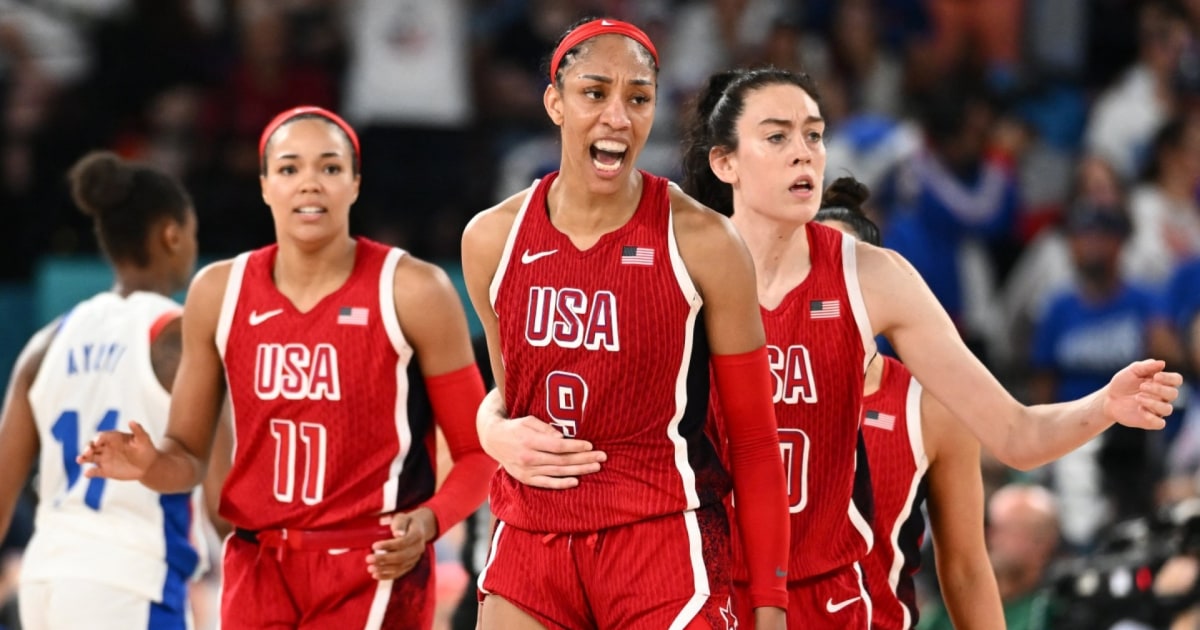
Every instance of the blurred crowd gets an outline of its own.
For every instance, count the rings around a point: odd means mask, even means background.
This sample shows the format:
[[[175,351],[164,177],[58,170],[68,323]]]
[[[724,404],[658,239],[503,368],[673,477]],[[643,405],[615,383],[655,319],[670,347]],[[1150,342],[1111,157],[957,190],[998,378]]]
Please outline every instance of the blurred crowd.
[[[71,206],[62,174],[87,149],[103,147],[165,167],[187,181],[199,212],[201,250],[218,256],[270,243],[271,221],[258,193],[257,133],[276,111],[304,102],[340,111],[362,134],[364,180],[352,218],[355,231],[455,265],[463,226],[471,215],[515,192],[558,163],[557,134],[542,109],[546,56],[563,30],[582,15],[608,15],[638,23],[652,36],[662,56],[656,123],[640,167],[678,178],[681,119],[689,98],[711,71],[729,66],[766,64],[807,71],[817,79],[829,128],[827,180],[848,173],[868,183],[885,242],[915,264],[972,347],[1017,396],[1034,403],[1071,399],[1102,386],[1107,376],[1140,356],[1158,356],[1193,379],[1200,361],[1200,2],[1189,0],[0,0],[0,200],[10,237],[0,253],[2,279],[27,282],[39,256],[96,252],[89,222]],[[1116,428],[1030,479],[1050,492],[1000,494],[988,519],[1026,512],[1042,526],[1037,535],[997,535],[997,572],[1009,566],[1003,540],[1022,558],[1089,553],[1113,525],[1200,496],[1200,405],[1183,400],[1165,432],[1150,434]],[[1027,594],[1042,580],[1046,561],[1036,561],[1033,578],[1016,573]],[[988,472],[992,490],[1017,478],[995,465]]]

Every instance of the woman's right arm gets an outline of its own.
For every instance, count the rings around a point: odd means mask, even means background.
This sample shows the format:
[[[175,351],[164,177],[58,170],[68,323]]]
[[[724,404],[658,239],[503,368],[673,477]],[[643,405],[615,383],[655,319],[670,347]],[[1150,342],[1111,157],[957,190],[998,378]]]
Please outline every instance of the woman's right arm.
[[[163,444],[157,449],[144,429],[134,421],[129,424],[133,433],[107,432],[99,434],[79,458],[80,463],[97,464],[84,472],[86,476],[139,480],[150,489],[163,494],[188,492],[204,479],[225,391],[224,370],[216,343],[216,330],[231,262],[213,264],[200,272],[189,289],[182,319],[183,350],[171,397],[170,414]]]
[[[498,318],[491,305],[490,287],[497,271],[506,241],[525,193],[522,192],[493,208],[478,214],[465,228],[462,241],[462,257],[463,271],[469,297],[484,329],[496,387],[485,398],[477,415],[477,428],[481,445],[486,453],[494,459],[514,478],[527,485],[551,489],[569,488],[578,485],[577,475],[596,471],[606,455],[593,449],[590,442],[566,438],[556,429],[540,419],[530,416],[509,420],[504,405],[504,370],[501,356]]]
[[[1165,363],[1150,360],[1134,362],[1116,374],[1106,387],[1078,400],[1050,405],[1024,406],[1014,399],[964,344],[949,317],[914,268],[897,253],[863,244],[857,245],[858,275],[874,333],[887,336],[915,377],[999,459],[1012,467],[1027,470],[1055,459],[1075,449],[1116,422],[1136,428],[1159,429],[1164,425],[1163,416],[1170,414],[1182,378],[1179,374],[1164,372]]]

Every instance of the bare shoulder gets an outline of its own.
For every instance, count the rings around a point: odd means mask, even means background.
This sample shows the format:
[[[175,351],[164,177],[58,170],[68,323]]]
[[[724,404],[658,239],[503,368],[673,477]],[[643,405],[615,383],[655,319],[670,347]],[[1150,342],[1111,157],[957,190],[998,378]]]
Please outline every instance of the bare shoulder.
[[[13,372],[13,380],[23,382],[27,387],[34,381],[39,371],[46,353],[55,337],[64,317],[60,316],[36,332],[28,341],[18,357]]]
[[[207,265],[200,270],[193,279],[188,290],[187,301],[189,305],[198,302],[214,310],[219,310],[220,306],[233,266],[233,259],[225,259]]]
[[[859,242],[856,246],[857,274],[871,323],[875,333],[887,333],[900,323],[919,321],[924,317],[935,315],[929,310],[936,302],[920,275],[908,260],[895,251]]]
[[[860,279],[864,286],[876,286],[883,288],[893,286],[896,280],[905,278],[914,279],[919,278],[919,274],[911,264],[901,255],[893,250],[861,242],[856,242],[855,247],[857,265]]]
[[[531,189],[526,188],[492,207],[478,213],[469,222],[464,230],[462,242],[464,258],[477,255],[488,256],[494,253],[497,260],[515,221]]]
[[[448,295],[455,295],[455,290],[448,274],[441,267],[411,255],[407,254],[399,258],[395,272],[394,287],[398,302],[402,299],[404,303],[420,305],[428,300],[439,300]]]
[[[683,255],[687,261],[689,251],[695,250],[697,254],[704,252],[711,252],[715,254],[738,249],[744,249],[744,245],[729,219],[704,205],[672,185],[669,191],[675,234]],[[719,248],[715,251],[708,248]]]

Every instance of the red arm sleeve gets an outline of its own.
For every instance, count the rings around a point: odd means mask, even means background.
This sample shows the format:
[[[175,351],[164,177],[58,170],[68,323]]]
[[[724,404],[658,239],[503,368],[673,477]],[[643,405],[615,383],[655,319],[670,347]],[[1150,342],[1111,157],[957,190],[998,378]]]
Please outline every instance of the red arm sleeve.
[[[423,505],[432,511],[437,521],[439,535],[475,511],[486,498],[490,479],[498,466],[481,448],[476,430],[475,416],[485,394],[484,386],[478,367],[473,364],[446,374],[426,378],[425,382],[437,423],[443,430],[454,464],[440,489]]]
[[[729,443],[729,450],[736,501],[735,516],[740,533],[750,579],[750,600],[753,607],[775,606],[787,609],[786,568],[789,563],[790,529],[784,473],[780,457],[778,436],[766,350],[765,346],[744,354],[712,356],[712,363]]]

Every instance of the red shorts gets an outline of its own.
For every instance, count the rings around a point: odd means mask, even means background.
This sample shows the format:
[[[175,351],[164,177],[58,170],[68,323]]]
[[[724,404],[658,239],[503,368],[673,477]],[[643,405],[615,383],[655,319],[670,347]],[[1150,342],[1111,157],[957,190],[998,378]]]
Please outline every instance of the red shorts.
[[[221,627],[226,630],[311,627],[352,629],[427,629],[432,627],[434,608],[434,550],[431,544],[417,565],[399,580],[378,581],[370,576],[366,561],[372,542],[391,537],[385,526],[363,536],[363,530],[339,540],[336,532],[322,532],[320,537],[305,539],[291,531],[286,541],[273,532],[247,535],[240,531],[227,539],[224,554],[221,605]]]
[[[817,630],[867,630],[870,624],[871,602],[863,581],[859,564],[855,563],[847,567],[815,577],[788,583],[788,595],[787,627]],[[739,619],[745,620],[742,628],[754,629],[754,619],[748,596],[748,584],[734,582],[734,606]]]
[[[497,522],[488,561],[479,579],[481,593],[499,595],[535,618],[549,630],[591,628],[669,628],[724,629],[737,627],[731,608],[729,527],[723,508],[719,505],[581,534],[550,534],[530,532]]]

